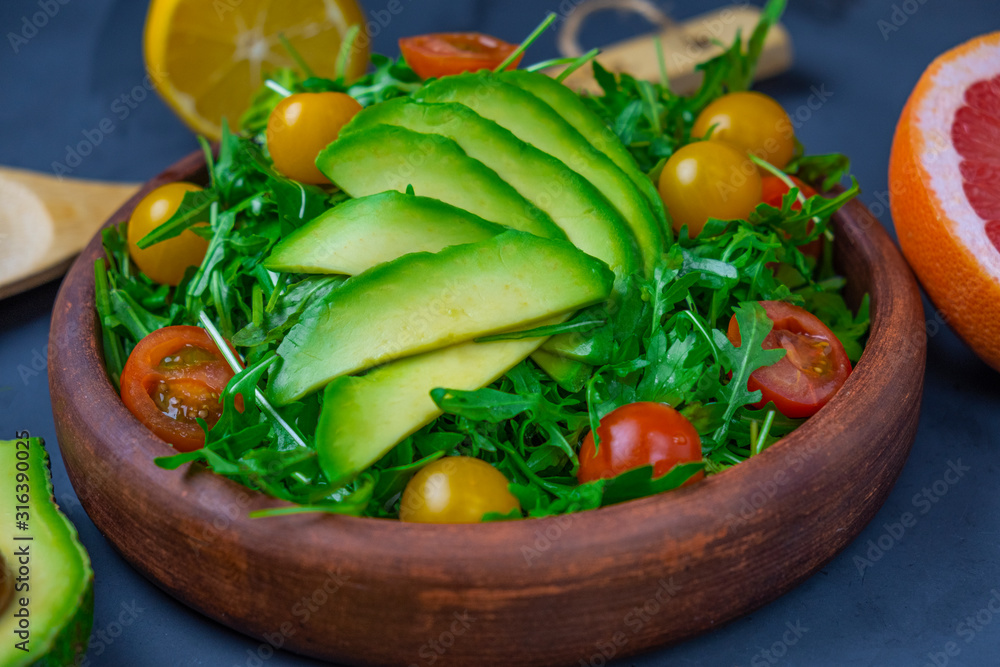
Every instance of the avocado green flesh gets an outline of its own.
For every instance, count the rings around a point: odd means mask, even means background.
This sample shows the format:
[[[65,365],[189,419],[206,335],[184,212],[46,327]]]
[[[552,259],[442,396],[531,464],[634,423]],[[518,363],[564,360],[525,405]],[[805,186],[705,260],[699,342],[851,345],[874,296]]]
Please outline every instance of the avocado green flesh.
[[[277,270],[293,270],[310,273],[334,270],[352,275],[415,251],[436,252],[448,246],[481,241],[486,232],[501,233],[504,228],[487,222],[467,224],[479,220],[460,210],[437,201],[392,191],[344,203],[309,223],[278,247],[266,263]],[[418,367],[404,359],[384,365],[362,379],[343,377],[329,384],[348,387],[355,393],[363,391],[377,402],[386,385],[398,388],[399,393],[394,395],[391,421],[378,423],[361,430],[375,447],[391,448],[394,444],[436,417],[439,412],[426,393],[436,387],[463,388],[494,371],[498,377],[524,357],[515,341],[507,352],[503,342],[482,345],[464,344],[469,350],[457,356],[465,361],[462,366],[448,365],[447,361],[456,358],[449,348],[418,355],[423,360]],[[436,354],[442,354],[442,369],[451,369],[445,373],[427,373],[423,368],[432,366]],[[346,431],[334,439],[337,449],[350,431]],[[284,263],[272,261],[278,252],[289,260]],[[427,392],[423,377],[434,378]],[[544,341],[540,338],[531,347],[532,351]],[[507,358],[520,357],[512,364],[507,365]],[[343,408],[330,408],[337,411],[343,416]],[[395,433],[407,431],[396,439]]]
[[[543,349],[538,349],[531,355],[531,359],[562,388],[570,392],[577,392],[583,389],[593,372],[593,366],[548,352]]]
[[[609,329],[602,329],[595,333],[584,333],[571,332],[551,337],[542,347],[543,351],[569,359],[592,365],[600,365],[610,362],[613,344]]]
[[[506,128],[521,140],[555,157],[593,184],[617,210],[630,226],[637,241],[647,276],[651,274],[662,252],[662,236],[658,244],[653,235],[660,225],[646,200],[633,183],[613,161],[594,147],[550,106],[531,93],[501,81],[488,72],[445,77],[427,85],[416,95],[426,102],[457,102],[470,108],[480,115]]]
[[[503,232],[504,227],[484,220],[470,213],[434,199],[389,191],[344,202],[307,223],[280,242],[264,262],[267,268],[275,271],[305,273],[327,273],[355,275],[375,266],[413,252],[437,252],[449,246],[485,240]]]
[[[316,444],[320,466],[332,483],[345,483],[386,454],[399,442],[442,414],[429,395],[437,387],[464,390],[474,390],[489,385],[537,349],[545,338],[485,343],[469,342],[395,361],[377,368],[362,376],[337,378],[327,385],[316,435]]]
[[[606,262],[621,279],[640,269],[638,252],[629,226],[592,184],[554,157],[522,141],[506,129],[482,117],[464,105],[449,103],[421,103],[408,98],[399,98],[375,105],[359,113],[342,132],[347,134],[382,124],[402,127],[418,132],[444,136],[456,142],[468,156],[486,165],[530,202],[546,213],[561,228],[572,243],[585,252]]]
[[[415,194],[440,200],[492,222],[547,238],[565,238],[565,234],[547,215],[522,197],[515,189],[482,163],[469,157],[454,141],[438,135],[418,133],[401,127],[379,125],[363,131],[349,133],[335,141],[319,154],[316,163],[323,174],[355,199],[391,190],[406,192],[411,185]]]
[[[414,253],[378,266],[348,280],[338,291],[310,307],[281,343],[277,352],[282,359],[269,391],[279,405],[295,401],[340,376],[355,373],[386,362],[529,324],[608,299],[615,277],[605,264],[565,242],[509,231],[486,241],[449,247],[435,254]]]
[[[558,81],[544,74],[519,70],[513,70],[498,74],[499,79],[530,92],[557,111],[564,119],[586,138],[593,147],[608,156],[632,181],[644,196],[660,223],[661,229],[656,233],[650,233],[652,237],[658,237],[661,249],[664,242],[664,234],[669,234],[671,227],[666,217],[666,211],[661,198],[651,179],[640,170],[633,157],[617,136],[583,101],[580,96]]]
[[[9,570],[15,577],[13,597],[5,609],[0,610],[0,666],[15,667],[30,665],[62,666],[75,663],[76,657],[86,649],[93,620],[93,575],[88,554],[79,542],[75,527],[58,509],[53,499],[48,457],[41,439],[29,438],[18,441],[0,441],[0,453],[7,463],[0,472],[0,523],[3,527],[0,550]],[[18,509],[15,497],[19,494],[16,464],[23,461],[27,467],[29,491],[27,530],[15,530]],[[18,635],[20,618],[14,615],[22,609],[21,598],[27,598],[29,636],[26,653],[15,646],[23,640]],[[21,572],[24,548],[28,549],[27,578]],[[14,537],[31,537],[31,540],[15,540]]]

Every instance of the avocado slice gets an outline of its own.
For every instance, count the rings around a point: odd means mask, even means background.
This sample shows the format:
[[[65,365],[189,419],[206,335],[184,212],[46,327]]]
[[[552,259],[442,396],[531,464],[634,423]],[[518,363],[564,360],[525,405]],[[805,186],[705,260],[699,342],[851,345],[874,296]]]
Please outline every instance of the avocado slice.
[[[475,390],[490,384],[536,350],[545,338],[485,343],[468,342],[398,360],[379,367],[362,376],[336,378],[327,385],[316,433],[316,442],[319,464],[331,483],[343,485],[387,453],[399,442],[438,417],[442,413],[430,396],[430,392],[436,388]]]
[[[573,393],[581,391],[593,373],[593,366],[549,352],[543,349],[538,349],[531,355],[531,359],[562,388]]]
[[[75,527],[59,510],[54,500],[47,454],[41,439],[25,437],[17,440],[0,441],[0,454],[5,462],[0,471],[0,523],[3,527],[0,554],[12,579],[7,585],[13,587],[11,598],[0,612],[0,664],[9,667],[25,665],[61,666],[75,663],[76,657],[86,650],[93,621],[93,575],[88,554],[79,541]],[[18,529],[22,520],[28,528]]]
[[[621,280],[640,268],[638,250],[628,224],[591,183],[552,156],[522,141],[506,129],[482,117],[464,105],[449,103],[422,103],[409,98],[397,98],[370,107],[357,114],[341,135],[381,124],[403,127],[417,132],[441,135],[455,141],[468,156],[479,161],[494,171],[530,202],[546,213],[561,228],[572,243],[585,252],[606,262]]]
[[[560,82],[542,73],[522,70],[510,70],[497,75],[500,80],[528,91],[550,106],[581,134],[596,149],[608,156],[632,181],[643,195],[661,225],[661,233],[668,240],[672,230],[663,202],[652,180],[640,170],[632,155],[611,128],[606,125],[601,118],[588,107],[579,95]]]
[[[437,252],[449,246],[486,240],[503,232],[505,228],[438,200],[392,191],[346,201],[316,217],[278,243],[264,262],[265,267],[273,271],[307,273],[327,273],[355,275],[375,266],[412,252]]]
[[[467,155],[454,141],[438,135],[418,133],[404,128],[380,125],[340,137],[321,152],[316,161],[317,167],[333,182],[353,197],[357,198],[390,190],[405,192],[410,185],[416,194],[437,199],[470,212],[486,220],[543,237],[565,239],[565,235],[549,216],[528,201],[493,171]]]
[[[264,264],[272,270],[311,273],[333,272],[354,275],[412,252],[437,252],[448,246],[476,242],[500,233],[506,229],[436,200],[391,191],[345,202],[309,222],[278,245]],[[456,388],[473,382],[495,369],[498,377],[511,367],[505,360],[519,355],[521,346],[512,346],[511,352],[502,352],[503,345],[482,346],[482,356],[465,355],[467,373],[429,375],[421,371],[411,379],[408,371],[379,372],[377,386],[398,386],[400,393],[394,400],[396,407],[388,431],[381,429],[371,434],[373,444],[387,442],[403,425],[412,424],[412,429],[386,447],[429,422],[436,406],[428,406],[426,392],[412,390],[424,388],[423,378],[454,378],[441,386]],[[574,339],[557,348],[577,349],[586,345],[577,333]],[[542,339],[532,346],[529,354],[542,343]],[[421,355],[431,359],[435,351]],[[404,360],[380,367],[386,369]],[[547,342],[558,341],[562,336],[557,336]],[[566,363],[558,367],[565,373]],[[446,355],[449,347],[439,351]]]
[[[534,95],[520,88],[503,82],[489,72],[446,77],[430,82],[414,96],[428,102],[457,102],[472,109],[481,116],[497,123],[510,131],[521,140],[555,157],[592,183],[618,211],[629,224],[638,243],[646,276],[650,276],[663,251],[662,230],[647,201],[628,177],[612,160],[595,148],[551,107]]]
[[[373,268],[346,281],[342,287],[310,307],[288,333],[277,350],[282,360],[271,382],[270,393],[277,404],[286,404],[318,389],[336,377],[358,372],[391,360],[460,343],[481,336],[526,325],[605,300],[611,291],[615,276],[604,263],[580,251],[567,242],[510,231],[485,241],[449,247],[435,254],[413,253]]]

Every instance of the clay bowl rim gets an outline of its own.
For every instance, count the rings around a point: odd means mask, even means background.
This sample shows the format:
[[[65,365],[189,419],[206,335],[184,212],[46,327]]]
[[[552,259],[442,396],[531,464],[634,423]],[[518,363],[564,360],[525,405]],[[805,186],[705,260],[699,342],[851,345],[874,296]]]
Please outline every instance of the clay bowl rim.
[[[398,572],[386,572],[384,577],[397,582],[420,570],[423,582],[448,584],[462,590],[502,585],[511,570],[527,577],[518,588],[526,593],[553,582],[552,567],[524,568],[523,554],[502,545],[532,545],[540,531],[563,517],[467,525],[427,525],[326,514],[301,514],[265,519],[249,519],[251,510],[288,505],[196,466],[170,471],[157,468],[151,459],[175,452],[146,429],[124,407],[105,373],[93,305],[93,261],[102,254],[99,232],[79,257],[61,287],[54,312],[50,346],[50,382],[61,440],[68,420],[80,418],[73,440],[93,446],[104,473],[115,476],[124,464],[130,466],[129,484],[153,504],[171,505],[174,518],[209,522],[218,517],[220,507],[240,506],[242,514],[224,520],[246,548],[303,566],[320,566],[317,546],[334,550],[342,561],[379,562],[402,562]],[[887,409],[901,415],[919,405],[926,345],[919,292],[907,265],[877,220],[856,200],[837,215],[838,239],[867,259],[867,290],[872,296],[872,328],[865,352],[840,393],[822,410],[793,433],[753,458],[687,488],[565,517],[586,529],[563,530],[549,552],[556,561],[567,554],[629,558],[637,565],[656,561],[656,554],[642,549],[668,538],[674,546],[691,539],[692,549],[703,549],[706,524],[721,539],[745,539],[746,535],[725,522],[760,483],[791,467],[790,463],[808,443],[837,440],[853,427],[860,435],[875,432],[877,420],[864,408],[891,395],[893,377],[909,378],[905,406],[898,395]],[[781,595],[821,567],[850,543],[885,500],[913,443],[912,431],[899,436],[886,486],[855,515],[843,520],[850,534],[837,536],[822,557],[773,592],[755,599],[751,605],[718,621],[728,621]],[[205,179],[205,163],[199,151],[178,162],[150,181],[105,223],[104,227],[124,220],[144,194],[168,181]],[[810,447],[812,463],[804,477],[779,490],[772,508],[789,501],[828,465],[851,452]],[[67,456],[71,478],[86,509],[93,515],[87,484],[75,471],[75,456]],[[182,600],[184,594],[143,565],[139,570]],[[113,423],[118,443],[103,441],[109,424]],[[446,567],[440,567],[441,553],[459,555]],[[575,586],[569,577],[557,576],[559,583]],[[218,612],[195,607],[220,621]],[[177,496],[190,496],[191,502],[176,504]],[[108,537],[123,553],[115,537]],[[758,516],[751,526],[766,520]]]

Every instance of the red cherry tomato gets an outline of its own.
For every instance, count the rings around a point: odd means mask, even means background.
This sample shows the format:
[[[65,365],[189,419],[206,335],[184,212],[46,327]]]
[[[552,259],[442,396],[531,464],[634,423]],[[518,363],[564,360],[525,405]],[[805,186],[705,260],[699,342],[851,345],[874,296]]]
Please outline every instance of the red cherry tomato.
[[[803,418],[812,416],[836,394],[844,384],[852,369],[847,354],[837,337],[816,317],[802,308],[779,301],[761,301],[774,326],[763,342],[763,349],[786,349],[786,355],[773,365],[758,369],[749,377],[748,386],[749,391],[761,390],[763,399],[755,406],[760,408],[772,400],[780,412],[789,418]],[[728,338],[735,347],[741,346],[741,337],[737,320],[733,315],[728,327]]]
[[[788,193],[790,189],[782,179],[776,176],[771,175],[762,177],[762,194],[761,201],[780,210],[784,195]],[[823,238],[816,240],[798,247],[802,253],[817,259],[822,255]],[[807,199],[817,194],[816,190],[796,177],[792,176],[790,178]],[[797,200],[792,204],[792,210],[801,210],[801,202]],[[810,221],[807,228],[811,231],[813,226]]]
[[[139,342],[127,360],[121,378],[121,398],[133,415],[156,435],[182,452],[198,449],[204,445],[204,433],[195,418],[202,418],[211,428],[222,414],[221,394],[234,373],[206,332],[196,326],[171,326],[154,331]],[[242,401],[237,400],[237,409],[242,409]]]
[[[425,79],[478,71],[484,69],[493,70],[517,49],[517,45],[480,33],[471,32],[467,33],[444,33],[430,34],[400,39],[399,45],[406,62],[420,77]],[[507,69],[515,69],[521,59],[519,56]]]
[[[653,464],[653,477],[661,477],[678,464],[702,461],[700,437],[694,427],[685,417],[668,405],[652,402],[638,402],[619,407],[601,419],[598,430],[601,445],[596,449],[592,432],[586,434],[579,453],[580,465],[577,479],[582,483],[615,476],[637,467]],[[688,480],[685,484],[701,479],[705,475],[701,471]]]

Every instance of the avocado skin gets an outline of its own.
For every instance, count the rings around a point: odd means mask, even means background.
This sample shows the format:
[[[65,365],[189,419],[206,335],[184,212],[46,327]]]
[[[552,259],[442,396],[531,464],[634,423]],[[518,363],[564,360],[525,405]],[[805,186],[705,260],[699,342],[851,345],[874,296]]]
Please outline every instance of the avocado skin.
[[[586,104],[582,98],[562,83],[542,73],[522,70],[510,70],[497,75],[498,79],[528,91],[550,106],[587,139],[592,146],[606,155],[629,177],[644,196],[660,223],[664,244],[670,244],[672,227],[662,200],[652,180],[640,170],[632,155],[614,132]]]
[[[286,404],[318,389],[338,376],[356,373],[388,361],[444,347],[572,311],[608,299],[615,276],[604,263],[579,251],[568,242],[541,238],[520,232],[508,231],[484,242],[449,247],[436,254],[414,253],[380,265],[348,280],[339,290],[310,307],[278,347],[281,361],[268,389],[277,404]]]
[[[318,216],[295,231],[280,242],[264,262],[266,268],[276,271],[302,273],[330,273],[354,275],[379,264],[413,252],[437,252],[448,246],[484,240],[503,232],[505,228],[438,200],[390,191],[344,202]]]
[[[0,548],[9,567],[16,568],[15,550],[22,545],[29,545],[30,559],[29,589],[30,629],[29,653],[25,653],[13,645],[19,640],[13,632],[17,627],[13,614],[24,592],[16,592],[9,606],[0,612],[0,629],[5,639],[0,645],[0,666],[9,667],[32,665],[39,667],[59,667],[75,664],[77,657],[86,651],[93,622],[93,573],[88,554],[80,542],[75,527],[59,509],[53,495],[49,458],[41,438],[25,438],[18,440],[0,441],[0,456],[11,463],[0,468],[0,520],[6,526],[15,526],[14,498],[17,483],[15,461],[27,461],[30,491],[28,530],[21,535],[34,538],[29,541],[3,540]],[[28,451],[27,459],[17,459],[17,451]],[[33,529],[38,525],[44,525],[46,530]],[[52,585],[64,588],[53,592]],[[27,442],[27,450],[17,445]]]
[[[461,104],[419,102],[409,98],[398,98],[369,107],[358,114],[342,132],[348,134],[381,124],[403,127],[417,132],[441,135],[454,141],[472,158],[478,160],[494,171],[529,201],[547,214],[582,251],[605,261],[621,280],[641,268],[639,253],[629,225],[599,191],[587,180],[554,157],[517,138],[513,133]]]
[[[436,199],[470,212],[488,221],[544,237],[562,239],[567,237],[548,215],[529,202],[492,170],[467,155],[454,141],[442,136],[414,132],[404,128],[386,125],[376,125],[365,130],[349,133],[337,139],[319,154],[316,163],[321,172],[352,197],[358,198],[391,190],[406,192],[411,185],[415,194]]]
[[[453,102],[465,105],[484,117],[504,127],[520,139],[555,157],[593,184],[616,209],[624,220],[630,225],[637,242],[646,276],[650,276],[663,251],[663,240],[661,227],[648,202],[632,181],[608,156],[596,149],[554,109],[533,94],[503,81],[491,73],[484,72],[449,76],[431,82],[415,94],[415,98],[428,102]]]

